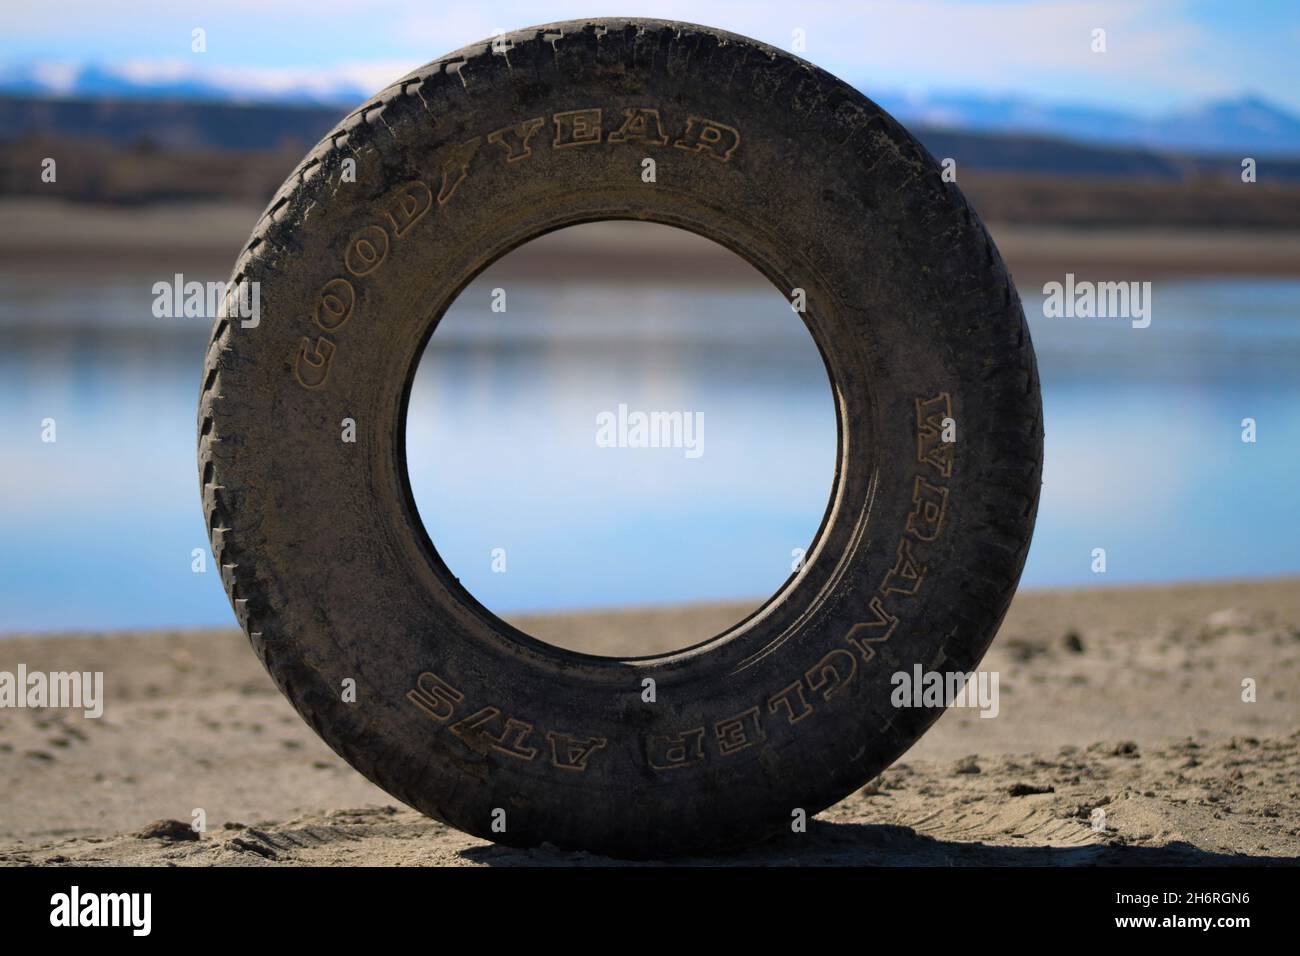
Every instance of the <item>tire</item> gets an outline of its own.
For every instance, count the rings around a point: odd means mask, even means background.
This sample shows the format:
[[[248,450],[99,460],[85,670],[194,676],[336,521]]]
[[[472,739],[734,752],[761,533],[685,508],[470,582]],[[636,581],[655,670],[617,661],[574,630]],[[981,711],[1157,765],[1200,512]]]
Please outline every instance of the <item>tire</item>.
[[[397,799],[473,835],[512,845],[550,844],[626,857],[663,856],[743,846],[826,808],[876,776],[918,739],[943,708],[894,708],[891,675],[901,670],[973,671],[998,628],[1019,579],[1035,519],[1042,461],[1041,409],[1035,359],[1016,290],[982,223],[932,157],[894,120],[848,85],[787,53],[726,32],[674,22],[611,19],[546,25],[466,48],[410,74],[352,113],[309,154],[270,203],[236,265],[231,283],[258,283],[258,322],[227,312],[214,324],[199,410],[201,491],[214,554],[239,621],[280,690],[337,754]],[[759,612],[705,644],[660,657],[618,660],[566,652],[527,637],[482,608],[443,564],[420,523],[405,472],[405,406],[416,363],[437,319],[475,274],[526,240],[569,224],[612,218],[654,220],[703,234],[742,255],[785,292],[806,291],[805,321],[824,357],[839,413],[839,457],[831,503],[805,564]],[[641,159],[657,160],[657,184],[641,182]],[[339,441],[343,418],[356,421],[356,443]],[[655,703],[643,702],[644,679],[655,680]],[[342,699],[346,680],[355,681],[355,702]]]

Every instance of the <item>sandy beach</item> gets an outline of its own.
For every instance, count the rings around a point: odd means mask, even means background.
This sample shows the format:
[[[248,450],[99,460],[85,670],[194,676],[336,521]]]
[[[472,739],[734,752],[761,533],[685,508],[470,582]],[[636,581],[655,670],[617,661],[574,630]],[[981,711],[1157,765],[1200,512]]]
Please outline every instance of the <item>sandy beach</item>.
[[[1300,862],[1300,579],[1236,584],[1021,593],[982,667],[1000,673],[1001,707],[995,720],[954,708],[904,757],[875,781],[814,819],[809,829],[735,855],[673,862],[713,865],[860,864],[954,865],[1293,864]],[[528,851],[495,847],[412,812],[362,778],[320,742],[277,693],[238,631],[12,637],[0,640],[0,670],[104,670],[106,709],[98,721],[68,710],[0,710],[0,864],[311,865],[607,865],[617,861],[545,847]],[[744,608],[717,606],[546,617],[524,622],[539,637],[561,633],[593,652],[615,654],[686,625],[702,630],[734,621]],[[200,838],[187,827],[196,807],[206,812],[207,832]],[[1242,680],[1257,681],[1257,700],[1242,702]]]

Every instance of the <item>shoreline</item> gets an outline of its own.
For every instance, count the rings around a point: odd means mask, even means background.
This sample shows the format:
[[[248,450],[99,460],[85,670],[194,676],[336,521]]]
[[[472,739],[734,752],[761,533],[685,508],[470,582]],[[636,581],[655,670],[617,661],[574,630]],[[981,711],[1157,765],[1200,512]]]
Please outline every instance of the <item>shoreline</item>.
[[[129,207],[9,198],[0,200],[0,257],[6,270],[35,275],[66,275],[70,267],[81,273],[141,272],[169,277],[177,271],[215,277],[227,276],[263,209],[259,205],[231,203],[179,203]],[[988,228],[1011,272],[1022,282],[1054,278],[1070,271],[1081,277],[1300,276],[1300,230],[1023,225],[991,221]],[[525,245],[500,262],[496,273],[504,278],[550,280],[570,272],[575,261],[583,264],[583,280],[614,281],[656,275],[680,282],[727,284],[753,282],[758,274],[742,260],[706,239],[665,226],[648,225],[634,244],[611,223],[595,223],[578,230],[560,230]]]
[[[673,627],[678,620],[711,625],[710,636],[697,643],[712,639],[744,618],[755,615],[767,601],[754,597],[745,599],[657,604],[628,604],[616,606],[581,606],[501,612],[501,619],[539,639],[549,640],[560,631],[591,635],[600,627],[612,627],[619,636],[607,656],[636,656],[635,642],[659,650],[641,650],[640,654],[669,652],[675,648],[656,642],[650,632]],[[1154,598],[1158,603],[1197,601],[1195,595],[1205,592],[1217,595],[1232,589],[1300,588],[1300,574],[1284,572],[1249,578],[1235,577],[1109,584],[1019,586],[1016,595],[1017,603],[1046,601],[1073,602],[1116,596],[1125,600]],[[178,625],[125,629],[68,628],[0,631],[0,660],[7,641],[51,641],[111,640],[123,637],[191,637],[199,639],[228,630],[237,632],[232,623],[229,628],[219,625]]]

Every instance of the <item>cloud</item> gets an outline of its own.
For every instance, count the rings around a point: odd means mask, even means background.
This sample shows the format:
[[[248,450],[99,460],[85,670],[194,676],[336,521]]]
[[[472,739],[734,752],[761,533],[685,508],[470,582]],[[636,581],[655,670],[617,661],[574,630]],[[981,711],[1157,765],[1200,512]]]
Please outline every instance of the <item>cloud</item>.
[[[650,17],[708,23],[788,49],[795,28],[805,31],[807,59],[865,89],[958,89],[981,93],[1014,92],[1042,99],[1101,102],[1158,110],[1259,85],[1273,99],[1294,103],[1294,69],[1270,66],[1253,54],[1250,41],[1274,42],[1295,28],[1266,14],[1243,11],[1230,38],[1207,17],[1179,0],[1156,0],[1141,4],[1109,0],[1011,0],[881,0],[864,4],[757,2],[730,0],[645,0],[640,12]],[[209,50],[198,69],[236,68],[249,74],[249,86],[274,91],[316,76],[315,89],[351,83],[373,92],[414,67],[502,30],[592,15],[591,0],[558,0],[439,6],[408,0],[369,10],[350,0],[266,4],[263,0],[228,0],[220,6],[142,3],[124,10],[102,0],[71,0],[56,7],[10,6],[0,13],[0,27],[11,59],[146,64],[187,55],[191,27],[202,24],[208,31]],[[1098,55],[1089,49],[1093,28],[1107,30],[1108,52]]]
[[[1055,97],[1073,92],[1077,99],[1096,99],[1099,94],[1126,94],[1130,103],[1144,89],[1189,97],[1224,93],[1238,87],[1231,77],[1207,67],[1195,51],[1212,45],[1216,39],[1187,17],[1177,0],[1158,0],[1142,5],[1123,2],[945,2],[941,0],[888,0],[851,7],[839,3],[777,4],[669,0],[645,5],[644,16],[708,23],[788,49],[795,29],[803,29],[808,47],[804,57],[853,83],[897,88],[925,89],[970,87],[1028,93],[1044,91]],[[510,3],[476,7],[454,7],[430,14],[425,7],[394,22],[388,32],[393,38],[430,37],[444,52],[487,38],[495,31],[590,15],[587,3]],[[1099,27],[1107,31],[1108,51],[1100,55],[1091,50],[1092,30]]]

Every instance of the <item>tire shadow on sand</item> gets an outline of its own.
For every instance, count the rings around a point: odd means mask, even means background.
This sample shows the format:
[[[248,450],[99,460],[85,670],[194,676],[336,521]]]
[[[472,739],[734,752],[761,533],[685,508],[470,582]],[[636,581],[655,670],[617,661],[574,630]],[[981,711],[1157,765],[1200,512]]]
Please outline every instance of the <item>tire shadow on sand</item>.
[[[568,852],[552,847],[524,849],[495,845],[475,845],[457,853],[468,863],[492,866],[692,866],[700,867],[845,866],[1097,867],[1300,866],[1300,858],[1211,852],[1179,840],[1160,846],[1133,846],[1114,841],[1078,846],[1018,846],[944,840],[922,835],[906,826],[812,821],[805,834],[781,836],[736,853],[651,860],[622,860],[580,852]]]

